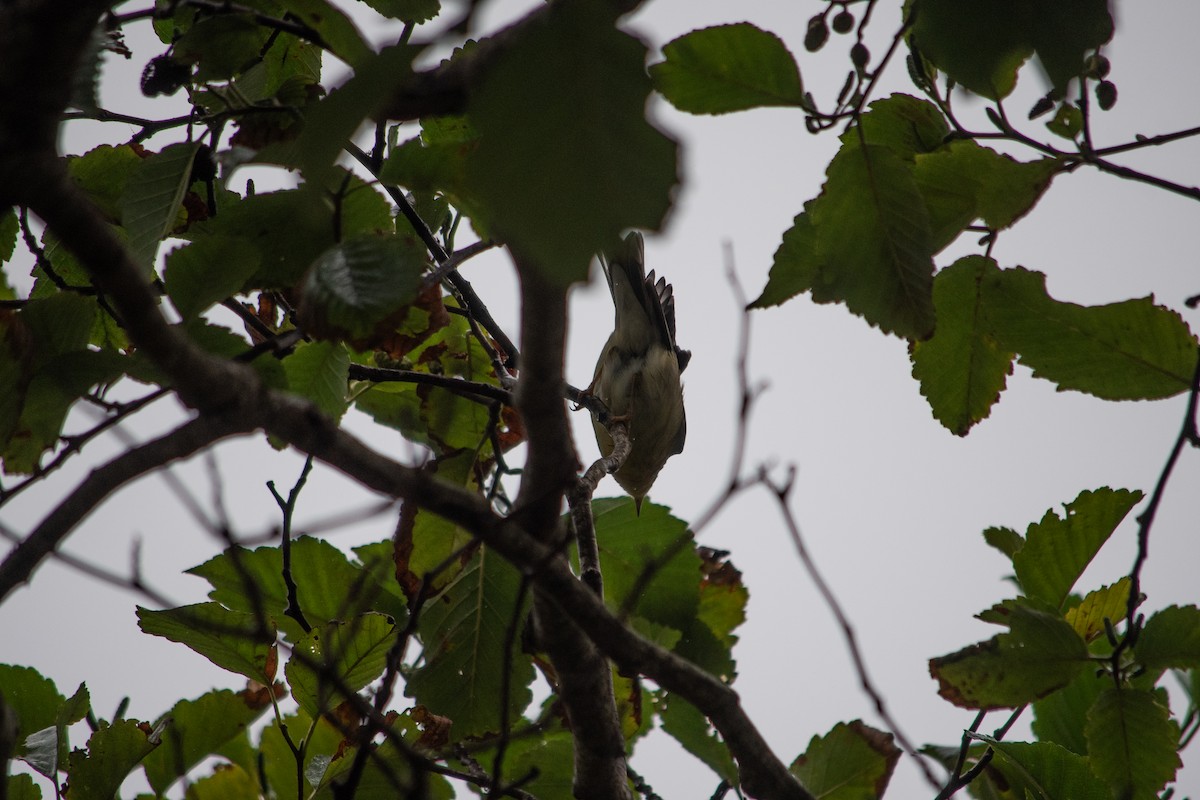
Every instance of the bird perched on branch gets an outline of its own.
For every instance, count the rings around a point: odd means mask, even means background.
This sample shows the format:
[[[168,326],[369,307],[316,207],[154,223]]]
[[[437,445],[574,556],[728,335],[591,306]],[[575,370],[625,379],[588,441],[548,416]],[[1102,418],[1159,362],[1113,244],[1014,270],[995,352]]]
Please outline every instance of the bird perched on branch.
[[[615,251],[599,257],[615,304],[615,326],[596,364],[591,392],[606,405],[613,418],[627,422],[632,452],[614,476],[620,486],[633,497],[637,511],[667,459],[683,450],[686,433],[686,421],[680,377],[692,354],[676,345],[673,288],[665,280],[645,271],[643,235],[631,231]],[[593,416],[592,420],[598,446],[605,457],[612,453],[614,443],[606,428]]]

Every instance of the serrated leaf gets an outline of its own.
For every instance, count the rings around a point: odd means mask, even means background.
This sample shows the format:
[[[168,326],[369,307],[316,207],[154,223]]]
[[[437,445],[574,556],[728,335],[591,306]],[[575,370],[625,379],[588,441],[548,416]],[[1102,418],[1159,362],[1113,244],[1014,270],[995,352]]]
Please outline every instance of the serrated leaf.
[[[921,3],[916,13],[911,35],[914,44],[922,56],[963,86],[989,99],[999,99],[1008,95],[1015,86],[1018,69],[1033,52],[1024,21],[1029,6],[1024,2],[1007,2],[1003,0],[985,0],[967,5],[950,0],[934,0]]]
[[[349,356],[343,344],[330,342],[301,342],[282,363],[288,378],[289,389],[311,400],[332,419],[340,420],[348,406],[347,389],[349,377]]]
[[[869,727],[857,719],[848,723],[839,723],[823,736],[813,736],[805,752],[794,761],[789,769],[813,796],[828,800],[873,800],[883,796],[901,754],[891,734]]]
[[[939,695],[959,707],[978,709],[1014,708],[1042,697],[1070,682],[1088,663],[1087,647],[1073,628],[1060,617],[1019,604],[1005,606],[1011,631],[950,654],[930,660],[930,673],[939,682]]]
[[[793,294],[807,289],[817,303],[839,302],[884,332],[912,339],[927,338],[934,330],[932,251],[928,218],[908,166],[892,149],[878,145],[861,146],[852,142],[844,146],[830,164],[822,194],[809,206],[811,232],[816,235],[811,264],[780,261],[793,253],[783,247],[777,252],[765,296],[778,280],[789,284]]]
[[[1130,798],[1134,800],[1153,800],[1174,776],[1181,763],[1177,750],[1180,731],[1169,710],[1157,700],[1153,692],[1129,689],[1108,689],[1099,696],[1089,713],[1085,731],[1088,743],[1089,759],[1097,775],[1108,783],[1113,796]]]
[[[914,176],[929,213],[935,251],[939,251],[957,238],[967,225],[980,218],[990,229],[1001,230],[1010,227],[1030,210],[1049,186],[1054,176],[1063,167],[1059,161],[1049,158],[1028,162],[1021,162],[971,141],[955,140],[930,153],[919,154],[915,157]]]
[[[395,640],[396,627],[390,618],[378,613],[367,613],[345,622],[331,622],[312,631],[294,644],[292,655],[284,669],[293,696],[304,711],[314,717],[332,710],[346,700],[346,692],[356,692],[381,675],[385,667],[388,653]]]
[[[7,800],[41,800],[42,796],[41,790],[34,782],[32,776],[26,773],[0,777],[1,779],[6,781]]]
[[[542,737],[517,737],[512,740],[505,759],[505,775],[514,777],[533,775],[528,784],[522,784],[540,800],[574,800],[574,742],[570,732],[554,731]]]
[[[1124,618],[1126,614],[1128,599],[1131,583],[1129,578],[1125,577],[1113,584],[1089,592],[1080,604],[1066,612],[1065,618],[1085,640],[1090,641],[1104,632],[1106,619],[1114,623]]]
[[[172,250],[166,257],[164,275],[166,290],[180,316],[186,319],[195,317],[216,303],[239,292],[259,267],[259,253],[253,245],[241,238],[213,237],[200,239],[186,246]]]
[[[508,632],[523,624],[526,599],[519,594],[520,578],[512,565],[482,547],[443,593],[426,604],[420,620],[421,637],[425,646],[424,663],[409,679],[405,692],[432,712],[452,720],[451,740],[500,731],[501,703],[506,701],[510,720],[528,705],[534,672],[529,657],[520,652],[519,635],[514,638],[512,651],[505,648]],[[506,683],[510,695],[504,697]]]
[[[669,508],[648,502],[644,503],[639,515],[628,498],[603,498],[594,501],[592,506],[604,580],[606,602],[615,609],[627,610],[653,622],[679,630],[685,629],[695,620],[699,604],[699,586],[701,578],[701,563],[686,522],[671,515]],[[634,590],[641,590],[638,596],[630,596]]]
[[[1074,800],[1112,800],[1101,779],[1092,771],[1089,759],[1051,743],[1040,742],[1030,743],[1001,741],[985,735],[970,733],[971,738],[987,743],[996,753],[998,764],[1007,785],[1017,790],[1012,796],[1038,798],[1070,798]]]
[[[426,263],[424,253],[398,236],[357,236],[339,243],[319,256],[304,280],[300,316],[307,330],[324,337],[344,336],[354,340],[366,339],[383,323],[415,300]]]
[[[193,700],[180,700],[159,722],[167,720],[160,746],[146,757],[143,764],[150,787],[160,795],[194,766],[239,734],[247,730],[250,723],[261,716],[271,705],[265,699],[249,691],[237,693],[229,690],[213,690]]]
[[[347,14],[325,0],[271,0],[271,5],[280,4],[299,20],[317,32],[332,53],[349,65],[357,69],[372,55],[372,50]]]
[[[794,58],[780,38],[749,23],[744,22],[695,30],[663,46],[664,61],[650,66],[650,73],[658,90],[678,109],[697,114],[718,114],[758,107],[778,106],[805,107],[804,91],[799,70]]]
[[[1102,691],[1112,686],[1112,678],[1106,675],[1097,675],[1093,670],[1084,670],[1066,686],[1037,701],[1032,704],[1034,718],[1031,724],[1033,732],[1040,741],[1054,743],[1082,756],[1086,756],[1088,752],[1085,730],[1087,714]]]
[[[143,632],[181,643],[208,659],[218,666],[269,686],[273,683],[277,660],[274,628],[269,620],[256,618],[254,614],[232,611],[214,603],[203,603],[171,609],[155,611],[139,607],[137,611],[139,626]]]
[[[867,112],[860,117],[858,127],[848,129],[838,137],[842,144],[861,143],[886,147],[906,162],[914,163],[918,155],[935,151],[942,146],[950,129],[945,117],[936,105],[925,99],[902,93],[893,94],[870,102]]]
[[[1115,490],[1106,487],[1095,491],[1083,491],[1065,507],[1065,517],[1059,517],[1052,509],[1047,511],[1040,522],[1031,524],[1026,532],[1024,546],[1012,558],[1017,578],[1025,594],[1058,608],[1091,560],[1128,513],[1143,498],[1141,491]]]
[[[376,112],[393,89],[412,74],[411,62],[419,50],[410,46],[399,45],[386,48],[376,55],[368,50],[363,54],[352,77],[306,112],[304,127],[297,143],[297,153],[306,178],[320,184],[325,184],[333,173],[335,160],[365,119]],[[303,0],[307,3],[321,0]]]
[[[421,23],[435,18],[440,12],[440,0],[364,0],[365,3],[378,12],[386,16],[408,22]]]
[[[191,182],[192,165],[199,146],[198,141],[170,145],[160,152],[144,160],[130,178],[120,198],[121,221],[129,236],[128,247],[133,257],[148,273],[153,270],[155,258],[160,242],[174,228],[183,198]]]
[[[135,720],[118,720],[95,731],[88,740],[86,750],[76,750],[70,755],[68,800],[111,800],[125,779],[135,767],[157,744]]]
[[[307,780],[323,761],[326,766],[341,749],[347,738],[326,715],[315,720],[298,708],[295,713],[275,719],[263,729],[258,750],[262,755],[261,767],[255,766],[263,775],[276,798],[293,798],[308,797],[313,787]],[[296,731],[305,732],[304,749],[302,756],[302,774],[298,775],[296,756],[280,728],[285,728],[293,745]],[[353,750],[346,753],[352,760]]]
[[[472,195],[479,198],[484,225],[554,282],[563,284],[586,279],[592,254],[607,249],[626,228],[659,229],[669,209],[677,181],[677,144],[646,121],[646,105],[651,86],[645,70],[645,44],[616,28],[616,10],[601,0],[549,4],[536,25],[529,25],[490,62],[481,82],[469,95],[467,112],[481,134],[480,146],[469,155],[468,176]]]
[[[142,162],[139,152],[144,152],[138,146],[128,145],[101,145],[79,156],[70,156],[67,160],[68,172],[74,183],[87,193],[109,222],[118,222],[121,217],[120,200],[132,175],[139,169]]]
[[[292,576],[297,586],[297,598],[302,612],[310,625],[319,626],[333,620],[350,619],[367,610],[397,611],[396,605],[383,584],[392,581],[390,561],[361,566],[351,563],[341,551],[325,540],[300,535],[291,541]],[[210,598],[232,609],[249,613],[259,608],[274,618],[276,624],[293,643],[305,635],[296,622],[283,613],[287,605],[287,591],[283,577],[282,554],[279,547],[260,547],[253,550],[235,547],[186,572],[204,578],[213,586]]]
[[[722,780],[735,786],[738,781],[738,771],[727,747],[702,713],[681,697],[664,693],[657,707],[661,722],[662,729],[694,756],[710,768]]]
[[[974,424],[987,417],[1006,385],[1006,377],[1011,374],[1014,354],[1002,348],[990,333],[984,320],[981,284],[983,275],[997,267],[991,259],[981,256],[966,256],[935,275],[933,286],[933,301],[938,323],[933,336],[927,340],[915,342],[910,349],[913,376],[917,379],[936,419],[955,435],[965,436]]]
[[[14,738],[20,742],[33,733],[54,725],[58,709],[67,701],[59,692],[53,680],[42,675],[35,668],[8,664],[0,664],[0,691],[4,705],[15,714],[16,729]]]
[[[1055,382],[1061,390],[1070,389],[1112,400],[1155,399],[1176,395],[1189,389],[1196,362],[1196,340],[1177,312],[1154,304],[1153,297],[1089,307],[1054,300],[1046,292],[1044,274],[1015,267],[991,273],[984,278],[984,294],[989,324],[1002,346],[1018,352],[1022,363],[1033,369],[1034,375]]]
[[[239,765],[222,764],[217,766],[212,774],[190,783],[187,790],[186,800],[260,800],[260,784],[253,776]]]
[[[1025,540],[1018,532],[1006,527],[990,527],[982,533],[987,544],[998,550],[1010,559],[1024,546]]]
[[[10,207],[0,211],[0,264],[6,264],[13,256],[20,228],[19,220],[15,208]],[[0,295],[5,299],[14,299],[15,295],[6,282],[0,283]]]
[[[1171,606],[1151,615],[1138,637],[1134,647],[1135,656],[1148,670],[1155,671],[1166,669],[1200,669],[1200,609],[1194,606]]]

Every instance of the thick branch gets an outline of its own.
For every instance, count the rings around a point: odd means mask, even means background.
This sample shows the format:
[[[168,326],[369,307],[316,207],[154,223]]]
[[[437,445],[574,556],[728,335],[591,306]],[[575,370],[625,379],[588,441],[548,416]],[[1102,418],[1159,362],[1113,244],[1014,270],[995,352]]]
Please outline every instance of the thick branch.
[[[563,395],[565,384],[563,373],[566,332],[566,287],[549,283],[537,266],[517,257],[522,289],[521,330],[523,354],[516,398],[527,434],[528,452],[514,516],[543,543],[551,548],[548,556],[557,568],[566,570],[566,557],[557,544],[564,540],[561,507],[566,490],[574,483],[579,466],[572,442]],[[625,744],[616,707],[610,668],[607,659],[543,589],[535,591],[535,617],[540,641],[550,656],[558,678],[560,696],[568,713],[575,744],[574,795],[581,800],[615,800],[629,797],[625,767]]]

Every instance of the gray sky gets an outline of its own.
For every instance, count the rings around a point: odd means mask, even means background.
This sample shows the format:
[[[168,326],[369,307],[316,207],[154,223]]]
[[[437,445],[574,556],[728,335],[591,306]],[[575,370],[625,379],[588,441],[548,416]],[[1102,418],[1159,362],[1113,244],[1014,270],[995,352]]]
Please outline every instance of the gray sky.
[[[991,524],[1023,528],[1086,489],[1108,486],[1152,490],[1182,421],[1184,397],[1152,403],[1111,403],[1054,388],[1018,365],[992,415],[962,440],[937,425],[910,374],[905,342],[883,336],[840,306],[816,306],[805,297],[753,316],[752,378],[771,384],[754,411],[748,462],[798,466],[794,506],[809,547],[854,624],[872,677],[908,736],[918,744],[954,742],[973,716],[938,699],[925,662],[996,632],[971,616],[1012,594],[1003,557],[983,544],[980,532]],[[818,192],[837,138],[807,134],[799,111],[761,110],[718,117],[685,116],[658,102],[654,112],[661,125],[683,141],[685,184],[665,234],[647,238],[647,263],[675,285],[680,343],[695,353],[685,377],[689,424],[688,448],[663,471],[650,498],[690,521],[704,511],[727,478],[737,404],[735,336],[739,313],[725,281],[723,246],[731,244],[739,277],[751,297],[761,289],[781,235],[805,201]],[[777,753],[788,761],[837,722],[857,718],[882,727],[850,666],[841,637],[794,555],[785,530],[765,493],[752,492],[734,502],[700,535],[701,544],[730,550],[751,591],[748,622],[739,630],[737,690]],[[993,253],[1001,265],[1043,270],[1052,297],[1088,305],[1153,295],[1200,329],[1200,316],[1181,303],[1200,289],[1194,262],[1196,203],[1152,188],[1083,170],[1059,178],[1031,215],[1001,237]],[[183,647],[137,631],[132,597],[51,562],[0,608],[1,661],[36,666],[68,694],[84,680],[102,717],[131,693],[130,717],[155,718],[178,699],[239,682]],[[1121,97],[1115,109],[1094,118],[1095,138],[1103,145],[1196,125],[1194,35],[1200,27],[1200,6],[1183,0],[1121,5],[1117,42],[1107,50]],[[198,526],[159,479],[151,477],[123,490],[89,518],[66,545],[70,553],[127,574],[132,540],[141,540],[144,574],[179,604],[203,599],[204,582],[179,572],[209,558],[222,545]],[[831,54],[851,41],[835,35],[819,59],[803,51],[804,24],[822,3],[654,1],[627,23],[656,47],[695,27],[746,20],[779,34],[796,54],[807,86],[827,108],[849,62]],[[1194,570],[1200,559],[1200,454],[1185,453],[1160,511],[1143,577],[1147,611],[1196,600]],[[252,537],[275,525],[278,513],[263,481],[291,486],[302,460],[245,438],[217,447],[212,463],[221,478],[220,494],[239,535]],[[634,764],[667,799],[708,796],[718,779],[657,732],[639,746]],[[608,294],[595,284],[574,296],[568,377],[585,386],[613,318]],[[64,470],[2,511],[4,525],[26,531],[95,464],[121,450],[120,440],[108,436]],[[298,528],[372,500],[329,469],[318,468],[300,502]],[[502,324],[516,333],[512,267],[497,252],[470,262],[465,271]],[[1200,182],[1200,145],[1187,141],[1126,156],[1119,162],[1191,185]],[[1132,518],[1120,528],[1078,584],[1091,589],[1127,574],[1135,551]],[[127,109],[144,61],[161,49],[143,38],[130,33],[134,61],[111,60],[104,106]],[[73,153],[132,134],[119,125],[73,125],[66,130],[64,149]],[[343,547],[389,537],[394,520],[386,515],[339,531],[331,539]],[[351,414],[349,427],[392,456],[412,453],[398,435]],[[201,457],[174,469],[198,499],[211,507],[210,468]],[[932,796],[906,757],[897,770],[890,797]],[[1006,108],[1018,120],[1045,88],[1030,68]],[[170,426],[179,414],[167,401],[129,432],[141,441]],[[886,40],[898,24],[897,4],[880,4],[873,28]],[[577,444],[584,461],[596,455],[589,423],[576,414]],[[488,20],[508,19],[535,3],[498,2],[486,7]],[[1200,766],[1181,771],[1177,792],[1200,794]],[[977,248],[966,237],[937,258],[940,267]],[[899,62],[878,93],[911,89]],[[988,127],[978,104],[968,115],[978,131]],[[1039,122],[1023,129],[1046,140]],[[618,494],[615,483],[605,482],[599,494]]]

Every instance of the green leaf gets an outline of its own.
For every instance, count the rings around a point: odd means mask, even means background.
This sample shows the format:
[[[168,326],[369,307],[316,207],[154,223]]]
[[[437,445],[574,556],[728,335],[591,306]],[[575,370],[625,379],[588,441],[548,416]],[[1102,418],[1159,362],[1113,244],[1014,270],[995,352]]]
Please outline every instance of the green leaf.
[[[412,61],[419,50],[409,46],[392,46],[375,55],[368,51],[350,79],[306,112],[304,126],[297,144],[297,151],[304,174],[311,182],[326,183],[334,172],[334,163],[347,143],[364,120],[378,111],[393,89],[412,75]]]
[[[19,218],[14,207],[0,210],[0,264],[5,264],[11,259],[15,251],[16,244],[20,230]],[[0,294],[5,299],[15,299],[11,289],[5,283],[0,286]]]
[[[813,796],[828,800],[872,800],[883,796],[901,753],[891,734],[869,727],[857,719],[848,723],[839,723],[824,736],[813,736],[806,751],[793,762],[789,769]]]
[[[292,576],[297,586],[297,598],[302,612],[310,625],[319,626],[334,620],[352,619],[367,610],[384,610],[376,605],[394,585],[389,562],[375,562],[368,568],[351,563],[342,552],[325,540],[301,535],[291,541]],[[290,641],[295,642],[305,635],[296,622],[283,614],[287,604],[287,592],[283,577],[282,553],[279,547],[264,547],[248,550],[239,545],[186,572],[207,580],[213,587],[209,598],[235,610],[250,613],[259,608],[273,619]],[[393,599],[387,599],[386,611],[397,608]]]
[[[1135,656],[1150,672],[1168,669],[1200,669],[1200,609],[1194,606],[1171,606],[1151,615],[1137,639],[1134,649]]]
[[[959,707],[978,709],[1014,708],[1042,697],[1070,682],[1087,664],[1088,654],[1086,646],[1073,628],[1060,617],[1015,602],[1001,608],[999,612],[1007,615],[1010,631],[951,654],[930,660],[930,673],[939,683],[939,695]]]
[[[927,100],[902,93],[895,93],[870,103],[867,112],[860,117],[858,127],[846,130],[839,138],[844,146],[853,143],[862,143],[887,147],[906,162],[913,163],[917,156],[935,151],[942,146],[950,130],[947,120],[937,106]]]
[[[111,724],[103,725],[90,736],[86,751],[76,750],[70,755],[68,800],[112,800],[125,779],[139,762],[158,744],[134,720],[118,720]]]
[[[491,454],[489,435],[492,422],[488,404],[439,388],[432,388],[407,382],[376,383],[356,396],[355,405],[380,423],[397,429],[409,440],[431,447],[440,457],[457,454],[461,450],[470,450],[483,459]],[[405,354],[404,363],[417,371],[499,385],[488,355],[471,332],[469,323],[460,315],[449,316],[448,324],[422,336],[421,342]]]
[[[1083,130],[1083,114],[1081,109],[1067,102],[1063,102],[1059,106],[1055,114],[1046,124],[1046,128],[1056,135],[1069,140],[1075,140]]]
[[[299,189],[266,193],[226,200],[218,216],[192,226],[189,233],[196,240],[210,235],[243,239],[258,250],[260,269],[247,283],[248,288],[293,288],[320,254],[335,244],[335,232],[346,238],[363,233],[385,233],[394,230],[389,204],[379,193],[364,181],[339,169],[331,176],[328,190],[321,188],[322,184],[306,184]],[[337,204],[339,228],[334,222],[333,208]]]
[[[723,644],[730,648],[736,643],[738,637],[732,634],[745,620],[749,592],[742,579],[742,573],[729,562],[725,553],[700,547],[699,551],[702,561],[701,569],[704,576],[700,584],[700,602],[696,617],[707,626]]]
[[[549,279],[562,284],[586,279],[592,254],[607,248],[628,228],[659,229],[671,205],[677,174],[677,144],[646,121],[645,109],[651,85],[645,70],[646,46],[615,27],[616,11],[602,0],[550,4],[535,25],[529,25],[490,62],[478,87],[469,94],[468,113],[481,135],[481,143],[468,159],[469,185],[485,210],[483,221],[523,259],[530,261]]]
[[[1131,583],[1129,578],[1125,577],[1115,583],[1089,592],[1078,606],[1067,610],[1065,618],[1085,640],[1090,641],[1105,631],[1105,619],[1115,622],[1123,618],[1126,614],[1128,599]]]
[[[1110,400],[1155,399],[1172,396],[1188,390],[1195,369],[1197,342],[1178,313],[1154,303],[1153,296],[1089,308],[1055,300],[1046,293],[1044,274],[1016,268],[992,272],[984,278],[984,293],[988,319],[994,334],[1003,346],[1018,352],[1021,362],[1033,369],[1034,375],[1055,382],[1061,390],[1076,390]]]
[[[1063,0],[1055,3],[1035,3],[1030,18],[1030,40],[1038,55],[1038,62],[1058,92],[1065,94],[1070,80],[1083,72],[1086,54],[1111,40],[1114,30],[1114,23],[1107,0]]]
[[[330,342],[301,342],[283,362],[290,390],[311,400],[332,419],[340,420],[348,406],[347,392],[349,368],[349,356],[344,345]]]
[[[435,18],[440,12],[440,0],[363,0],[366,4],[381,14],[407,22],[422,23]]]
[[[1087,756],[1088,750],[1085,729],[1088,713],[1102,691],[1112,686],[1111,676],[1097,674],[1092,670],[1084,670],[1065,687],[1032,703],[1033,713],[1032,730],[1039,740],[1057,744],[1081,756]]]
[[[396,627],[389,617],[375,613],[367,613],[345,622],[331,622],[313,630],[295,644],[293,653],[285,668],[292,695],[304,711],[314,717],[332,710],[345,701],[346,692],[357,692],[383,673],[388,653],[395,640]]]
[[[235,765],[219,765],[212,774],[190,783],[186,795],[186,800],[260,800],[260,786],[256,779],[242,767]]]
[[[145,152],[141,146],[127,145],[101,145],[80,156],[69,156],[67,162],[69,176],[94,201],[108,222],[118,222],[121,217],[120,200],[132,175],[140,168],[143,159],[140,154]]]
[[[520,636],[512,636],[512,650],[505,650],[510,631],[519,631],[525,617],[525,598],[519,593],[520,577],[510,564],[483,546],[443,593],[425,605],[419,628],[425,648],[423,665],[409,679],[405,693],[437,715],[446,716],[454,723],[450,733],[452,741],[501,731],[501,703],[506,703],[508,718],[513,719],[529,704],[534,673],[529,657],[520,652]],[[504,697],[506,682],[509,694]]]
[[[259,254],[252,244],[241,238],[212,237],[200,239],[186,246],[172,250],[166,257],[164,279],[167,292],[180,316],[186,319],[194,318],[214,304],[239,292],[259,267]]]
[[[1015,87],[1018,69],[1034,51],[1025,24],[1030,10],[1028,0],[978,0],[969,5],[950,0],[923,0],[917,8],[911,34],[912,42],[919,53],[963,86],[987,98],[999,99],[1008,95]]]
[[[149,273],[153,268],[159,244],[175,227],[183,198],[191,182],[192,165],[199,146],[198,141],[171,145],[142,162],[130,178],[120,198],[122,224],[129,234],[128,247],[135,260]]]
[[[356,70],[374,54],[347,14],[325,0],[268,0],[271,6],[278,4],[319,34],[332,53]],[[265,0],[251,0],[250,6],[262,6]]]
[[[697,114],[717,114],[768,106],[805,107],[804,91],[798,67],[793,56],[778,36],[746,22],[695,30],[663,46],[664,61],[650,66],[650,73],[658,90],[678,109]]]
[[[54,715],[53,721],[46,727],[30,733],[18,745],[16,752],[19,757],[41,774],[55,781],[57,772],[68,768],[69,745],[68,728],[85,717],[91,709],[90,696],[85,684],[81,683],[74,695],[53,707]],[[18,722],[23,724],[18,710]]]
[[[629,497],[596,499],[592,506],[604,580],[606,601],[613,609],[627,611],[659,624],[683,631],[694,622],[698,611],[701,564],[687,523],[671,515],[667,507],[645,502],[639,515]]]
[[[1152,691],[1108,689],[1102,692],[1089,713],[1086,728],[1089,759],[1098,776],[1108,783],[1113,796],[1142,800],[1153,800],[1174,776],[1181,763],[1177,750],[1180,732],[1167,707],[1160,703]]]
[[[738,771],[727,747],[702,713],[693,705],[681,697],[663,692],[657,707],[663,731],[670,735],[690,753],[710,768],[722,780],[731,785],[738,784]]]
[[[821,196],[806,206],[776,254],[767,287],[753,305],[762,307],[808,290],[817,303],[839,302],[884,332],[911,339],[925,339],[934,332],[932,243],[926,209],[907,163],[889,147],[848,141],[831,162]]]
[[[7,800],[41,800],[42,796],[41,790],[34,782],[32,776],[26,773],[3,776],[6,781]]]
[[[415,597],[420,590],[423,582],[428,582],[426,589],[442,589],[457,576],[465,552],[473,537],[469,532],[446,519],[411,503],[406,503],[402,506],[395,534],[394,554],[396,565],[396,576],[409,596]],[[452,456],[435,458],[425,469],[437,475],[438,480],[459,486],[471,486],[475,483],[473,453],[462,453]],[[457,553],[458,559],[451,560]]]
[[[1060,518],[1052,509],[1047,511],[1040,522],[1032,523],[1026,531],[1025,544],[1012,558],[1017,578],[1025,594],[1057,608],[1061,605],[1085,568],[1130,510],[1144,497],[1140,491],[1116,490],[1105,487],[1094,491],[1084,491],[1065,506],[1066,514]]]
[[[16,716],[15,740],[20,742],[33,733],[54,725],[58,709],[66,702],[66,698],[58,692],[56,685],[52,680],[43,676],[35,668],[8,664],[0,664],[0,699]]]
[[[161,745],[144,760],[143,764],[150,787],[160,796],[178,779],[227,742],[243,732],[271,706],[266,696],[249,690],[238,693],[228,690],[213,690],[193,700],[180,700],[155,726],[166,722]]]
[[[974,424],[986,418],[1006,385],[1006,378],[1011,373],[1014,354],[1003,349],[990,334],[983,317],[982,278],[988,272],[997,268],[990,258],[973,255],[962,258],[936,275],[933,284],[933,301],[938,323],[933,336],[925,341],[914,342],[910,349],[913,376],[920,382],[921,392],[929,402],[935,418],[955,435],[965,436]]]
[[[557,730],[540,737],[518,737],[513,739],[506,754],[504,775],[510,780],[530,775],[537,775],[522,787],[541,800],[574,800],[573,783],[574,773],[574,743],[570,732]]]
[[[1024,546],[1024,538],[1014,530],[1004,527],[991,527],[982,532],[986,543],[998,550],[1010,559]]]
[[[307,330],[324,337],[343,336],[353,339],[365,339],[415,300],[426,263],[424,252],[397,236],[358,236],[339,243],[318,257],[305,279],[300,314]]]
[[[326,716],[314,720],[301,709],[273,721],[262,732],[259,749],[262,755],[261,771],[275,798],[307,798],[314,785],[309,779],[313,774],[322,775],[321,765],[327,766],[341,750],[347,738]],[[302,776],[298,775],[297,758],[281,730],[281,724],[293,744],[299,736],[304,736],[304,749],[300,756]],[[298,785],[298,777],[303,781],[303,785]]]
[[[1113,23],[1106,0],[1071,0],[1050,4],[1029,0],[979,0],[968,5],[949,0],[922,0],[917,8],[911,36],[913,43],[922,55],[966,88],[991,99],[1002,99],[1015,88],[1018,68],[1036,51],[1038,60],[1060,96],[1066,93],[1070,79],[1082,73],[1085,54],[1108,41],[1113,34]]]
[[[184,644],[218,666],[269,686],[273,683],[277,661],[274,629],[269,620],[256,618],[254,614],[231,611],[215,603],[203,603],[155,612],[139,607],[137,611],[139,626],[143,632]]]
[[[1045,158],[1030,162],[1020,162],[969,140],[954,140],[930,153],[920,153],[915,156],[914,177],[928,209],[936,252],[955,240],[969,224],[980,218],[990,229],[1001,230],[1010,227],[1034,206],[1063,165],[1055,159]]]
[[[1042,742],[1031,743],[1002,741],[984,735],[971,733],[970,737],[989,744],[996,754],[995,763],[1013,793],[1005,797],[1054,798],[1070,798],[1074,800],[1113,800],[1104,784],[1092,770],[1093,762],[1079,754],[1073,753],[1055,744]]]
[[[259,26],[249,13],[216,15],[197,19],[172,45],[172,57],[180,62],[196,64],[193,80],[199,83],[227,80],[252,68],[258,61],[271,32],[264,26]]]

